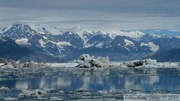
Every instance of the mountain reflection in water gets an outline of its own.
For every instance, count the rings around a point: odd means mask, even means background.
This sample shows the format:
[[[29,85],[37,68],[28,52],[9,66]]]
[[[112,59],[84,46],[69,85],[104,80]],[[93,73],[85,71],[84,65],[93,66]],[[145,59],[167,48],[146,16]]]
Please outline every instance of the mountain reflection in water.
[[[175,75],[155,75],[157,76],[147,75],[111,75],[109,76],[84,76],[86,77],[80,76],[58,77],[53,77],[37,79],[17,80],[12,80],[0,81],[0,87],[3,86],[10,88],[13,88],[21,90],[24,89],[41,89],[45,88],[58,89],[72,91],[81,89],[82,90],[91,90],[95,91],[102,90],[108,91],[113,90],[120,90],[135,89],[139,89],[145,92],[148,91],[156,90],[157,89],[161,89],[171,91],[175,91],[179,89],[180,89],[180,80],[179,76]]]

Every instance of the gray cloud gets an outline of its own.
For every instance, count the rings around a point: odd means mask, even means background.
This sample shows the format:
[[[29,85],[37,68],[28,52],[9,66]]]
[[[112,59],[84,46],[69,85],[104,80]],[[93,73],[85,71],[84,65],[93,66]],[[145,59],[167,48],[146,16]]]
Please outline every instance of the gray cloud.
[[[3,22],[3,25],[9,24],[17,22],[39,23],[46,24],[59,24],[65,26],[76,26],[76,25],[84,27],[95,28],[128,29],[167,29],[178,30],[180,25],[180,0],[0,0],[0,22]]]
[[[178,0],[135,0],[137,1],[131,0],[0,0],[1,1],[0,6],[1,7],[6,7],[21,8],[40,9],[45,9],[43,10],[49,9],[68,10],[87,10],[104,11],[119,12],[119,13],[123,12],[127,13],[152,13],[159,14],[157,13],[174,14],[180,14],[180,10],[179,12],[180,7],[180,5],[179,7],[180,1]]]

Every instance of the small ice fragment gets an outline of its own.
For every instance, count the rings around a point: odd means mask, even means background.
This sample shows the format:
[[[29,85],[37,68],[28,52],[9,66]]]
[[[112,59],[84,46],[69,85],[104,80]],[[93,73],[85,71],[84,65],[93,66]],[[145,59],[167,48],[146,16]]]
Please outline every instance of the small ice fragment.
[[[18,98],[8,97],[3,99],[6,101],[14,101],[18,100]]]
[[[54,97],[50,97],[50,101],[63,101],[63,99],[62,98]]]
[[[9,88],[7,87],[2,86],[1,88],[0,86],[0,90],[9,90]]]

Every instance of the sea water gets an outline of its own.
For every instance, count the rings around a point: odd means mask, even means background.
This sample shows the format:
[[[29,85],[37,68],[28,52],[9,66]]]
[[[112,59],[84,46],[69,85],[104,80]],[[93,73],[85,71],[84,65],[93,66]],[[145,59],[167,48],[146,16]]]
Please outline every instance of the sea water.
[[[123,101],[125,94],[180,94],[180,78],[179,74],[180,70],[176,68],[165,69],[163,68],[155,69],[157,70],[152,69],[153,72],[142,72],[142,70],[134,69],[108,69],[97,71],[81,69],[60,69],[62,68],[50,72],[49,75],[47,70],[44,75],[40,76],[36,77],[37,74],[32,77],[27,76],[26,78],[14,77],[8,77],[12,79],[4,79],[0,80],[0,99],[3,100],[10,97],[16,100],[41,100],[45,101],[52,100],[56,101],[65,100],[84,100],[89,101],[87,100],[93,101],[102,100]],[[24,96],[24,97],[17,96],[22,93],[23,90],[34,91],[38,89],[45,91],[46,93],[45,95],[35,96],[31,95],[31,97]],[[33,74],[26,74],[28,75],[34,75]],[[152,71],[149,68],[148,71]],[[47,73],[48,75],[45,75]]]

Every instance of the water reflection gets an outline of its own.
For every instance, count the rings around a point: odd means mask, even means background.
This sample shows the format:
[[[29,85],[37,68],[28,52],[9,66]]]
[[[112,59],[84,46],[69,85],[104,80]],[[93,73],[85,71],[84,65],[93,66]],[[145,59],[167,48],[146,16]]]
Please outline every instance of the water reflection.
[[[43,78],[39,80],[40,84],[39,83],[39,88],[42,88],[40,89],[45,88],[55,88],[68,87],[71,85],[71,81],[70,78]]]
[[[112,75],[108,76],[93,76],[85,77],[79,76],[59,77],[53,77],[37,79],[23,80],[12,80],[0,81],[0,87],[3,86],[11,88],[20,89],[20,90],[25,89],[41,89],[45,88],[58,89],[71,91],[78,90],[95,90],[93,91],[102,90],[110,91],[112,90],[133,89],[140,89],[144,91],[151,91],[157,89],[162,89],[172,91],[180,90],[180,80],[179,76],[165,75],[160,76],[136,75],[120,75],[122,76],[116,75]]]
[[[28,82],[26,81],[19,81],[15,83],[15,87],[13,88],[20,90],[24,89],[28,89],[29,87],[28,86]]]
[[[141,80],[141,84],[151,84],[152,85],[159,82],[159,76],[150,76],[152,77],[146,76],[146,78],[141,78],[144,80]]]
[[[149,88],[150,89],[156,86],[154,86],[154,85],[159,82],[161,82],[159,78],[161,77],[158,76],[128,76],[124,78],[126,80],[124,82],[126,90],[127,89],[133,88],[140,89],[144,89],[142,88],[147,89]],[[147,85],[149,87],[143,87]]]

